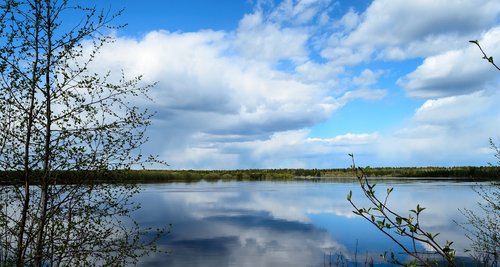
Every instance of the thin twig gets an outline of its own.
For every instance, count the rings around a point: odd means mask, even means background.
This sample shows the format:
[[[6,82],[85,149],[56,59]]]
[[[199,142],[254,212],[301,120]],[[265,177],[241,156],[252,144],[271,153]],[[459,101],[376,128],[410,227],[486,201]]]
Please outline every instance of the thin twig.
[[[485,59],[490,63],[498,70],[500,71],[500,67],[495,64],[492,56],[487,56],[487,55],[482,48],[477,40],[471,40],[468,42],[476,44],[482,53],[483,55],[483,59]]]

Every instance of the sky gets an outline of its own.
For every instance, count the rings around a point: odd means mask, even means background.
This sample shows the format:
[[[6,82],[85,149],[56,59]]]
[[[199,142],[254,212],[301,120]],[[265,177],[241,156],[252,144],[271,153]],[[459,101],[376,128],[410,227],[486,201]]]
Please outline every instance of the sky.
[[[349,152],[354,154],[358,165],[395,167],[486,165],[495,161],[488,138],[500,142],[500,72],[482,58],[481,51],[468,40],[478,40],[487,54],[500,59],[500,0],[430,0],[408,1],[392,0],[354,1],[312,0],[182,0],[117,1],[103,0],[99,4],[114,11],[124,7],[124,13],[114,23],[128,23],[127,27],[114,31],[115,42],[104,47],[99,55],[96,70],[124,71],[129,76],[143,75],[143,82],[159,82],[150,92],[153,102],[137,100],[136,105],[155,111],[148,133],[149,141],[142,148],[142,153],[157,155],[169,164],[169,169],[323,168],[350,167]]]

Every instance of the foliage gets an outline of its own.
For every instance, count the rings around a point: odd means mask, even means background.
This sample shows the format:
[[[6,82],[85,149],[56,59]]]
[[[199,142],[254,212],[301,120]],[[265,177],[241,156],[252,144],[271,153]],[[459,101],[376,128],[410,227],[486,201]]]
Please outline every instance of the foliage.
[[[137,188],[130,185],[118,187],[94,183],[96,177],[105,177],[112,170],[129,169],[133,165],[147,161],[135,152],[145,141],[144,132],[148,125],[151,114],[132,105],[130,97],[147,97],[147,92],[152,85],[141,85],[141,77],[127,78],[123,73],[117,77],[110,73],[92,73],[90,69],[101,47],[113,40],[105,33],[117,28],[109,25],[120,12],[111,16],[109,11],[100,11],[95,8],[79,6],[79,1],[59,0],[5,0],[0,3],[0,122],[3,128],[0,134],[0,169],[3,181],[17,179],[18,183],[10,183],[0,188],[0,265],[34,266],[73,265],[123,265],[136,262],[141,253],[154,249],[154,237],[148,241],[143,239],[144,233],[130,218],[130,213],[139,207],[130,201]],[[58,182],[72,176],[77,172],[82,174],[74,184],[62,184]],[[66,20],[76,22],[71,27]]]
[[[347,199],[354,209],[354,213],[364,218],[376,227],[402,249],[408,255],[412,257],[411,261],[406,263],[399,260],[393,252],[389,253],[384,253],[383,258],[393,264],[408,266],[415,266],[419,265],[430,266],[434,265],[435,261],[434,256],[438,255],[447,262],[451,266],[455,266],[455,251],[451,246],[453,242],[448,241],[443,245],[439,244],[436,238],[438,234],[431,233],[423,229],[420,223],[420,215],[426,209],[418,204],[415,209],[410,210],[408,215],[399,214],[388,207],[387,202],[393,188],[388,188],[384,197],[380,198],[375,191],[376,184],[371,184],[361,168],[356,168],[353,155],[351,154],[354,169],[361,188],[365,196],[370,202],[371,207],[365,208],[358,207],[352,200],[352,191],[349,192]],[[419,251],[417,250],[417,242],[427,245],[435,252]],[[398,239],[398,237],[407,238],[411,241],[411,245],[406,245]]]
[[[462,214],[466,217],[467,223],[463,225],[467,232],[467,236],[472,242],[471,248],[473,257],[477,263],[483,266],[497,266],[500,261],[500,186],[500,182],[496,181],[489,186],[476,186],[475,190],[478,195],[482,198],[483,202],[478,204],[485,215],[481,216],[468,209],[461,210]],[[500,72],[500,67],[495,63],[493,57],[487,55],[477,40],[472,40],[468,42],[475,44],[479,49],[483,55],[483,59],[487,60],[491,64]],[[497,162],[489,165],[500,166],[500,149],[490,137],[489,142]]]
[[[500,147],[499,147],[494,143],[493,139],[490,138],[489,143],[490,143],[490,147],[494,152],[494,157],[496,158],[497,162],[492,164],[491,162],[490,165],[495,166],[493,165],[500,166]]]
[[[467,232],[467,236],[472,242],[471,247],[472,255],[478,264],[485,266],[497,266],[500,262],[500,182],[494,182],[489,186],[479,185],[474,188],[475,192],[482,198],[482,203],[478,203],[480,209],[481,209],[485,215],[481,216],[469,209],[465,209],[461,210],[462,214],[466,217],[467,221],[463,226]],[[490,145],[495,154],[495,158],[499,161],[495,164],[500,165],[500,150],[490,138]]]
[[[52,188],[49,205],[51,217],[46,219],[43,247],[42,266],[124,266],[136,263],[139,258],[151,251],[157,251],[155,243],[159,236],[164,234],[164,229],[143,229],[130,218],[129,214],[140,207],[131,201],[131,196],[137,192],[138,188],[132,185],[102,185],[72,186],[64,186],[60,188]],[[3,231],[0,246],[0,251],[2,267],[17,264],[12,256],[17,249],[17,244],[13,234],[6,232],[16,229],[13,224],[17,221],[7,220],[8,215],[13,218],[18,217],[19,203],[16,188],[10,186],[0,188],[0,207],[2,211],[2,219],[0,223],[0,227]],[[22,259],[24,265],[35,265],[36,263],[33,253],[37,248],[37,243],[28,239],[23,246],[25,253]],[[29,218],[26,223],[27,227],[26,234],[29,238],[39,226],[39,213],[34,206],[29,209]],[[41,195],[33,191],[31,197],[34,203],[39,202]],[[144,237],[148,237],[147,241]]]
[[[464,226],[467,232],[467,236],[472,242],[471,246],[472,256],[480,266],[497,266],[500,262],[500,184],[497,183],[489,186],[477,186],[475,189],[476,193],[482,198],[483,203],[479,203],[479,207],[485,213],[481,216],[468,209],[461,210],[462,214],[466,217],[467,222]]]
[[[393,189],[387,189],[385,197],[379,198],[375,193],[375,184],[371,184],[362,168],[355,169],[353,154],[349,154],[354,162],[352,167],[355,171],[363,193],[370,202],[372,206],[368,208],[359,208],[352,200],[352,191],[348,194],[347,199],[354,208],[354,213],[366,219],[386,235],[408,255],[412,257],[411,261],[405,263],[398,260],[393,253],[384,253],[383,258],[394,264],[415,266],[419,265],[430,266],[434,264],[425,253],[418,252],[415,245],[416,241],[428,245],[451,266],[456,266],[455,257],[455,250],[451,248],[452,242],[447,241],[442,247],[436,240],[437,235],[426,231],[420,226],[419,215],[426,209],[417,205],[407,216],[403,216],[390,209],[387,205],[387,201]],[[475,190],[484,201],[478,204],[486,216],[480,216],[468,209],[461,210],[468,221],[464,227],[468,232],[467,236],[472,242],[473,256],[479,266],[497,266],[500,258],[500,243],[499,239],[500,227],[500,184],[497,179],[489,186],[478,186]],[[494,61],[493,57],[487,55],[477,40],[471,40],[480,50],[486,60],[498,70],[500,69]],[[500,166],[500,150],[490,138],[490,145],[493,150],[498,161],[496,166]],[[407,247],[395,237],[409,237],[414,247]],[[492,178],[499,179],[496,173]]]

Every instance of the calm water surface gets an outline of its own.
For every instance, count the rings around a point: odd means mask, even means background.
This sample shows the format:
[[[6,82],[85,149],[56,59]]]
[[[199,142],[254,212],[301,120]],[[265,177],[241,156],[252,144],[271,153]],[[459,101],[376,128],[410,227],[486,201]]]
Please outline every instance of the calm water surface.
[[[135,219],[144,227],[161,227],[173,223],[172,232],[159,241],[160,248],[170,253],[158,253],[142,259],[141,266],[322,266],[337,263],[340,254],[351,267],[356,259],[362,266],[372,258],[375,264],[381,263],[380,254],[387,250],[399,251],[390,240],[362,218],[355,216],[346,198],[348,191],[353,190],[353,200],[361,206],[368,207],[356,182],[323,182],[319,183],[298,181],[294,182],[258,182],[176,183],[143,185],[143,190],[135,199],[143,206],[135,215]],[[480,199],[472,189],[474,183],[446,181],[408,182],[392,180],[377,183],[377,192],[385,192],[387,187],[395,187],[387,205],[400,212],[406,212],[418,203],[426,208],[422,218],[424,228],[433,233],[439,232],[442,240],[454,240],[458,255],[467,255],[462,251],[468,247],[468,240],[464,237],[462,228],[453,222],[465,220],[457,208],[476,209]]]

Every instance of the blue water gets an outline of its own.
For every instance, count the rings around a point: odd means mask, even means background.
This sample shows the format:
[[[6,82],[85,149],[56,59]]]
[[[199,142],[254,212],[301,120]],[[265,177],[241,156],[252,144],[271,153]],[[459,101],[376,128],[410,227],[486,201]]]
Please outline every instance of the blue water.
[[[143,185],[142,190],[134,199],[143,206],[133,216],[142,227],[164,227],[172,223],[171,232],[160,239],[158,243],[163,252],[150,255],[141,259],[141,266],[331,266],[355,266],[356,261],[360,267],[372,260],[375,265],[385,263],[379,255],[385,251],[401,252],[393,242],[368,222],[352,213],[352,208],[346,199],[348,192],[353,191],[353,201],[363,207],[369,207],[356,182],[298,182],[215,182],[155,184]],[[387,205],[404,215],[418,204],[427,208],[423,213],[421,223],[426,230],[433,233],[440,232],[440,241],[453,240],[458,256],[468,256],[464,251],[469,245],[463,229],[457,224],[465,220],[458,208],[477,209],[477,203],[481,199],[472,189],[473,183],[448,181],[406,182],[394,180],[379,182],[376,191],[383,193],[389,187],[395,187]],[[422,245],[416,244],[420,250],[426,249]],[[407,240],[402,239],[402,243],[409,244]]]

